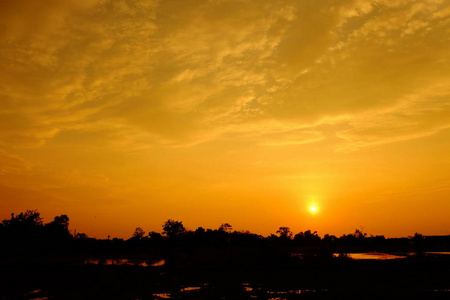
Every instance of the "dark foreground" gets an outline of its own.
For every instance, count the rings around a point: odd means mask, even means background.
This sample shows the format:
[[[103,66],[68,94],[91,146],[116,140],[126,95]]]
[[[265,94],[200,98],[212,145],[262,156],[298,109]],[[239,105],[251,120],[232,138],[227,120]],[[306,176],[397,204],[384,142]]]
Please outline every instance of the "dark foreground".
[[[382,236],[370,236],[357,229],[351,234],[345,234],[339,238],[328,234],[322,238],[314,231],[308,230],[294,235],[288,227],[280,227],[276,234],[265,237],[245,231],[233,231],[231,224],[225,223],[215,230],[199,227],[194,231],[186,230],[181,222],[170,219],[163,223],[163,233],[151,232],[146,235],[142,228],[137,227],[129,240],[115,238],[104,240],[92,238],[83,233],[70,233],[69,228],[69,219],[67,215],[56,216],[53,221],[45,224],[37,210],[28,210],[0,222],[0,299],[25,299],[29,300],[60,299],[294,299],[450,299],[450,236],[423,236],[419,233],[407,238],[386,238]],[[376,252],[390,256],[391,260],[355,260],[372,256]]]
[[[2,261],[1,268],[0,299],[450,299],[450,259],[446,256],[431,257],[427,256],[383,261],[356,260],[337,258],[312,258],[302,259],[290,257],[257,265],[243,261],[236,261],[219,258],[220,263],[207,262],[195,256],[184,254],[167,258],[166,264],[162,266],[104,265],[83,264],[73,258],[28,259],[24,262],[13,260]]]

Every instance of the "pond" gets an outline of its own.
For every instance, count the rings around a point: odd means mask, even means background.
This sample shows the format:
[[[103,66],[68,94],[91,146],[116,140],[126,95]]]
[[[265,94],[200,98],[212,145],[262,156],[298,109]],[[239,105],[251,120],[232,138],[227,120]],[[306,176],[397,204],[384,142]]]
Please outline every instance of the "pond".
[[[414,253],[391,254],[387,253],[377,252],[360,252],[358,253],[334,253],[332,254],[334,258],[348,258],[356,260],[382,260],[401,259],[414,254]],[[310,257],[308,256],[304,256],[304,254],[300,253],[293,253],[290,255],[301,258]]]
[[[274,300],[290,298],[297,295],[304,294],[319,294],[323,295],[328,293],[328,289],[280,289],[276,290],[267,288],[260,284],[242,283],[240,291],[236,294],[247,299],[269,299]],[[203,299],[204,295],[212,295],[211,291],[216,289],[207,283],[196,286],[188,286],[180,288],[177,292],[170,292],[154,293],[153,296],[156,299],[184,299],[185,297],[189,299],[195,299],[197,296]]]
[[[339,253],[334,253],[333,256],[336,257],[342,257],[342,256],[350,258],[356,260],[383,260],[400,259],[405,258],[408,256],[406,255],[397,255],[385,253],[377,252],[365,252],[363,253],[343,253],[345,254]]]
[[[450,252],[424,252],[428,255],[450,255]]]
[[[118,265],[116,266],[125,265],[139,266],[146,267],[156,267],[165,265],[166,261],[164,259],[156,260],[150,260],[128,259],[123,259],[116,258],[112,259],[112,258],[103,259],[89,258],[84,261],[84,264],[105,265]]]

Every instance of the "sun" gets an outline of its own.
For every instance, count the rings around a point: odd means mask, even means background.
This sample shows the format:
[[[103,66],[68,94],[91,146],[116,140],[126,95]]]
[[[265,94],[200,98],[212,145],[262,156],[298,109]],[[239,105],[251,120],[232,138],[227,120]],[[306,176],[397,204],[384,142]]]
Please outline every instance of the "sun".
[[[308,210],[310,214],[316,214],[318,211],[318,206],[314,205],[312,205],[308,207]]]

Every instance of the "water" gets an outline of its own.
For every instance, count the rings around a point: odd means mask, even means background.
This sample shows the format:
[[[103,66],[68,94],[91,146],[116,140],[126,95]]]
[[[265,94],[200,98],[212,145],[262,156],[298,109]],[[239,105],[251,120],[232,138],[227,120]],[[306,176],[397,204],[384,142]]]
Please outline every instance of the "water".
[[[194,287],[188,287],[182,288],[181,287],[180,292],[185,292],[198,291],[203,287],[196,286],[192,286]]]
[[[116,266],[125,265],[139,266],[146,267],[156,267],[165,265],[166,261],[163,259],[155,261],[142,260],[124,259],[99,259],[89,258],[84,261],[84,264],[105,265],[118,265]]]
[[[363,252],[359,253],[333,253],[333,257],[337,258],[341,257],[350,258],[356,260],[384,260],[397,259],[401,259],[413,254],[414,253],[406,253],[397,255],[385,253],[377,252]],[[304,258],[304,255],[301,253],[292,253],[292,257],[293,256],[301,258]]]
[[[195,274],[192,278],[178,270],[173,270],[165,260],[111,258],[105,259],[90,258],[84,261],[85,264],[116,266],[125,266],[112,268],[104,267],[97,268],[93,267],[84,268],[68,266],[63,277],[48,273],[49,277],[57,281],[36,279],[39,284],[29,284],[27,289],[21,290],[16,298],[32,300],[64,299],[68,295],[75,295],[80,299],[87,293],[94,293],[98,296],[108,291],[109,299],[113,299],[117,292],[125,294],[130,290],[130,299],[161,299],[262,299],[266,300],[315,298],[316,299],[328,299],[337,293],[351,291],[354,285],[347,285],[347,281],[356,283],[359,289],[355,292],[365,294],[365,289],[372,290],[371,279],[378,280],[377,274],[373,275],[370,270],[371,265],[379,267],[378,263],[359,263],[337,259],[338,264],[348,265],[352,267],[348,272],[344,267],[336,277],[336,271],[323,265],[323,270],[316,271],[314,260],[311,265],[306,257],[298,271],[286,270],[291,277],[278,272],[276,277],[269,271],[266,276],[250,273],[244,276],[227,276],[220,273]],[[414,253],[402,253],[362,252],[360,253],[343,253],[345,257],[356,260],[386,260],[387,283],[380,279],[379,291],[389,293],[391,285],[398,285],[398,290],[406,295],[414,294],[417,290],[425,295],[424,299],[446,298],[450,293],[447,281],[448,260],[442,255],[450,255],[450,252],[428,252],[418,258],[435,263],[419,272],[408,273],[409,268],[398,268],[398,265],[414,266],[416,260],[410,259],[399,262],[387,260],[403,259]],[[108,274],[113,280],[113,287],[102,279]],[[435,283],[423,285],[427,278],[438,278]],[[411,279],[412,284],[402,281],[405,276]],[[71,273],[72,268],[78,272]]]
[[[424,252],[428,255],[450,255],[450,252]]]
[[[43,295],[42,290],[32,290],[32,291],[25,293],[24,296],[25,297],[29,300],[48,300],[48,297],[44,296]]]
[[[247,297],[257,299],[270,299],[274,300],[283,299],[289,298],[296,295],[305,294],[325,294],[329,291],[326,289],[310,289],[276,290],[268,289],[262,285],[258,284],[253,285],[249,283],[241,283],[242,290]],[[206,283],[195,286],[186,286],[181,288],[176,292],[164,292],[154,293],[153,296],[156,299],[184,299],[183,294],[194,293],[193,295],[198,296],[203,299],[202,296],[208,295],[208,291],[215,288]],[[188,299],[192,299],[191,295]]]
[[[157,299],[171,299],[171,294],[169,293],[156,293],[152,295]]]
[[[344,253],[344,257],[347,257],[356,260],[383,260],[400,259],[405,258],[409,256],[415,255],[415,253],[411,253],[393,254],[378,252],[366,252],[362,253]],[[426,255],[432,255],[430,256],[439,255],[450,255],[450,252],[425,252]],[[341,253],[334,253],[333,256],[336,257],[340,257]]]
[[[384,260],[397,259],[401,259],[407,257],[406,255],[395,255],[386,253],[376,252],[367,252],[363,253],[347,253],[343,256],[356,260]],[[334,257],[338,257],[341,255],[338,253],[334,253],[333,255]]]
[[[205,283],[198,286],[187,286],[183,287],[178,290],[179,292],[177,297],[174,297],[173,294],[175,292],[169,293],[171,292],[154,293],[153,296],[156,299],[172,299],[176,298],[183,297],[182,294],[193,293],[200,292],[200,291],[208,286],[208,283]]]
[[[263,286],[258,284],[254,285],[247,283],[243,283],[242,286],[243,290],[250,298],[259,299],[279,300],[284,299],[298,299],[299,295],[324,295],[328,293],[328,289],[287,289],[277,290],[269,289]]]

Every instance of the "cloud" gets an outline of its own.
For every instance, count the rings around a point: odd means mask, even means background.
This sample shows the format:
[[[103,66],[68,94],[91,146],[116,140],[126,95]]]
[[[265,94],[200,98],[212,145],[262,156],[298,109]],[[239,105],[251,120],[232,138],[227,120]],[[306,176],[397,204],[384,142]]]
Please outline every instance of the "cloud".
[[[403,150],[399,142],[408,140],[419,146],[421,137],[436,135],[427,142],[444,144],[449,117],[450,32],[448,0],[378,0],[268,1],[242,0],[24,0],[20,1],[2,0],[0,6],[0,187],[10,199],[48,196],[68,206],[78,206],[84,214],[86,204],[114,201],[128,204],[129,214],[134,216],[136,204],[146,208],[155,221],[171,209],[183,215],[193,200],[213,206],[212,198],[226,204],[250,198],[248,209],[265,197],[271,212],[272,191],[284,204],[298,203],[298,196],[306,193],[344,198],[346,192],[331,192],[335,190],[382,191],[392,170],[381,164],[365,149],[387,144],[396,155]],[[424,167],[408,164],[403,173],[428,174]],[[438,165],[439,157],[423,157],[423,165]],[[442,146],[432,149],[444,156]],[[390,167],[401,164],[402,159],[393,161]],[[397,181],[388,186],[396,190]]]
[[[2,1],[0,41],[1,46],[0,65],[3,71],[0,76],[1,98],[3,103],[0,142],[18,147],[41,147],[50,140],[74,131],[104,133],[102,140],[109,139],[111,144],[128,145],[134,149],[151,149],[155,147],[191,146],[220,139],[225,135],[236,132],[257,135],[263,123],[284,124],[285,132],[280,134],[291,144],[290,132],[304,128],[314,131],[316,125],[334,119],[347,118],[350,126],[358,124],[361,114],[378,114],[396,108],[412,91],[442,80],[448,72],[447,66],[449,42],[445,40],[448,5],[438,1],[375,1],[309,2],[287,1],[49,1],[39,5],[32,1],[18,2]],[[358,137],[349,133],[339,135],[355,141]],[[378,116],[378,122],[397,122],[400,118],[382,121]],[[109,134],[112,127],[118,134]]]
[[[40,35],[54,34],[64,26],[67,19],[80,10],[91,8],[98,1],[82,0],[84,1],[69,0],[65,1],[57,0],[47,0],[38,2],[31,0],[17,1],[9,0],[5,0],[0,3],[0,35],[2,38],[13,39],[36,37]]]
[[[21,142],[11,142],[16,146],[33,144],[42,145],[46,139],[54,137],[56,132],[84,123],[89,127],[89,118],[104,109],[134,95],[134,88],[146,85],[146,81],[141,79],[134,80],[141,71],[136,69],[136,65],[141,65],[151,51],[147,47],[148,36],[154,28],[151,16],[153,8],[151,0],[135,4],[115,4],[108,1],[48,1],[37,5],[35,1],[15,2],[7,1],[2,3],[5,9],[1,11],[9,17],[2,19],[7,29],[0,33],[0,43],[3,50],[0,56],[0,64],[4,72],[0,75],[1,97],[4,104],[4,130],[22,138]],[[133,16],[148,17],[137,24],[132,24]],[[126,43],[130,41],[135,41],[132,47]],[[9,133],[5,142],[10,143]],[[123,34],[126,28],[131,34]]]
[[[347,141],[339,146],[336,151],[354,151],[365,147],[385,144],[430,136],[446,129],[450,128],[450,107],[448,82],[440,84],[437,84],[420,91],[407,96],[399,102],[399,104],[388,109],[364,113],[357,117],[353,117],[347,124],[349,128],[342,130],[337,133],[338,137]]]
[[[0,172],[0,176],[6,175],[7,176],[11,174],[19,174],[31,169],[32,167],[32,163],[17,155],[13,154],[11,154],[5,151],[0,149],[0,166],[1,164]]]
[[[283,132],[282,134],[271,137],[264,139],[267,140],[261,144],[267,146],[282,146],[299,145],[317,142],[321,141],[325,138],[321,132],[317,131],[313,131],[299,130],[301,131]]]

